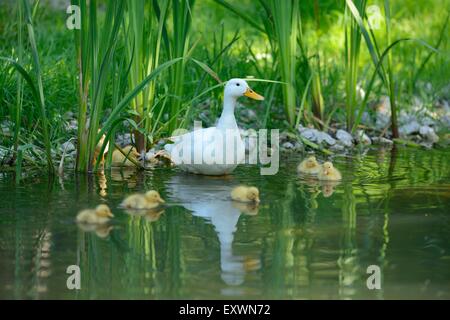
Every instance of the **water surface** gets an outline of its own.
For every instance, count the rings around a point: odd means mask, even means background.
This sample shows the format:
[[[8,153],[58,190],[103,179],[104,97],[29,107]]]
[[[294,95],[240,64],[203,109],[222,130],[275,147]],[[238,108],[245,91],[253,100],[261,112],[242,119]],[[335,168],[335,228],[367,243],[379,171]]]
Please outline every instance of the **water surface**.
[[[53,179],[31,171],[17,186],[11,174],[0,174],[0,298],[31,299],[161,299],[170,298],[193,299],[339,299],[450,298],[450,151],[406,149],[392,150],[374,149],[365,154],[337,157],[333,159],[345,179],[339,184],[322,184],[312,179],[301,179],[295,171],[303,155],[290,155],[282,158],[279,174],[272,176],[260,176],[257,166],[240,166],[231,177],[217,178],[188,175],[170,168],[158,168],[147,172],[117,171],[87,176],[66,172],[64,176]],[[126,194],[155,188],[159,190],[169,205],[164,211],[134,215],[117,208]],[[116,217],[110,225],[92,230],[83,230],[73,221],[77,211],[100,203],[107,203]],[[229,199],[230,188],[240,183],[255,185],[260,189],[262,202],[258,208],[233,204]],[[68,265],[79,265],[81,269],[81,290],[67,290]],[[369,265],[378,265],[382,274],[380,290],[369,290],[366,285]]]

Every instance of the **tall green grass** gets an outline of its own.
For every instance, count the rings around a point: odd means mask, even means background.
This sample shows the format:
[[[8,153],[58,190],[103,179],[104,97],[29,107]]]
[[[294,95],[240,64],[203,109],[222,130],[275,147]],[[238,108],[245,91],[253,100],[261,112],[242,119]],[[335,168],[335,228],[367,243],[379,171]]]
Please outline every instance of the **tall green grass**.
[[[280,65],[280,71],[281,81],[286,83],[283,87],[283,102],[288,121],[291,125],[295,123],[296,109],[296,75],[297,43],[298,29],[300,21],[299,3],[298,0],[288,0],[284,1],[270,0],[267,4],[270,9],[273,20],[273,35],[277,40],[278,57]]]
[[[171,34],[167,28],[165,28],[164,37],[164,41],[168,55],[170,59],[185,58],[190,55],[190,32],[192,21],[192,17],[195,0],[172,0],[171,3],[172,8],[171,25]],[[170,81],[169,85],[171,90],[171,96],[169,110],[168,130],[171,132],[177,128],[179,123],[178,118],[182,104],[184,89],[184,83],[186,64],[186,59],[183,59],[178,62],[170,73]]]
[[[345,99],[346,107],[346,123],[348,132],[352,129],[355,122],[355,116],[357,104],[357,87],[359,63],[360,49],[361,40],[362,36],[356,19],[352,16],[348,6],[346,6],[344,15],[345,27],[345,91],[346,95]],[[355,0],[355,7],[361,17],[365,16],[366,0]]]
[[[271,51],[274,61],[272,68],[276,70],[275,74],[268,72],[264,75],[257,69],[261,78],[270,76],[279,79],[283,82],[282,91],[282,102],[286,119],[290,127],[298,126],[305,113],[308,117],[304,120],[320,127],[324,126],[324,117],[325,105],[322,90],[322,84],[320,62],[318,51],[308,57],[308,46],[303,35],[300,2],[296,0],[277,1],[273,0],[259,0],[259,19],[255,19],[251,14],[225,0],[215,0],[219,4],[240,17],[250,25],[265,35],[270,44]],[[310,96],[310,103],[305,99]]]
[[[97,1],[78,0],[72,3],[80,7],[81,17],[81,30],[75,31],[78,65],[79,63],[79,101],[78,124],[78,147],[76,167],[77,171],[93,171],[93,166],[96,146],[102,136],[98,136],[99,124],[104,108],[105,93],[110,75],[111,68],[118,40],[118,36],[123,19],[124,7],[124,1],[114,1],[105,3],[105,19],[99,19],[97,9]]]
[[[107,144],[113,139],[113,134],[121,123],[125,120],[133,124],[138,136],[144,136],[140,143],[141,150],[145,149],[145,134],[149,127],[152,120],[150,109],[153,105],[155,87],[152,83],[159,74],[173,65],[182,60],[182,58],[171,59],[159,65],[159,47],[163,31],[163,20],[162,12],[158,6],[158,22],[156,27],[149,24],[154,22],[150,16],[146,17],[141,15],[142,9],[150,8],[143,2],[129,3],[127,20],[125,16],[125,1],[106,2],[105,15],[103,19],[98,15],[96,0],[88,3],[84,0],[73,3],[80,5],[81,13],[81,30],[76,32],[77,49],[80,75],[79,92],[80,92],[77,171],[90,171],[97,170],[102,156],[106,149]],[[106,90],[111,81],[113,88],[120,87],[117,76],[124,76],[129,79],[128,90],[124,90],[122,95],[113,95],[111,111],[106,118],[104,106]],[[117,64],[117,48],[123,39],[129,62]],[[131,104],[133,112],[127,114],[123,113]],[[134,115],[138,117],[138,123],[131,119]],[[104,136],[103,145],[96,147]],[[105,119],[101,126],[100,122],[101,118]],[[147,40],[147,36],[156,38]],[[112,71],[114,65],[117,69]]]
[[[32,12],[30,4],[27,0],[23,0],[18,2],[19,26],[19,46],[18,44],[19,57],[18,61],[0,56],[0,60],[10,63],[26,82],[31,90],[34,102],[39,108],[40,122],[47,164],[47,169],[51,175],[54,171],[51,150],[51,146],[49,130],[49,122],[47,116],[46,106],[40,61],[35,37],[35,33],[33,23],[33,13],[37,8],[39,2],[36,2]],[[19,137],[21,121],[22,105],[22,85],[19,79],[17,86],[17,101],[15,117],[14,147],[16,155],[19,155],[16,170],[20,174],[21,163],[22,157],[19,145]],[[32,68],[32,72],[28,72],[22,64],[23,47],[22,40],[22,18],[23,17],[27,31],[31,54]]]
[[[379,75],[390,99],[391,109],[391,128],[393,139],[399,138],[397,115],[398,111],[397,102],[397,97],[394,73],[392,62],[392,49],[400,43],[406,41],[413,41],[426,47],[434,52],[438,51],[423,40],[410,38],[401,38],[391,42],[391,24],[390,1],[384,0],[385,26],[385,35],[388,45],[383,51],[380,51],[379,41],[376,37],[370,25],[366,28],[362,16],[352,0],[346,0],[346,5],[353,16],[361,34],[365,41],[368,50],[375,68],[373,75],[368,83],[365,96],[358,110],[357,118],[352,127],[352,133],[356,130],[358,124],[367,105],[368,99],[374,83],[375,77]]]
[[[128,58],[131,62],[129,74],[129,84],[130,88],[134,88],[151,72],[159,65],[163,29],[168,9],[169,1],[167,0],[152,3],[144,0],[128,1],[126,21],[127,34],[126,49]],[[153,118],[153,109],[156,92],[155,83],[152,82],[132,100],[132,107],[136,115],[135,119],[138,127],[134,131],[136,145],[138,152],[145,151],[147,142],[147,134],[156,123],[152,122]]]

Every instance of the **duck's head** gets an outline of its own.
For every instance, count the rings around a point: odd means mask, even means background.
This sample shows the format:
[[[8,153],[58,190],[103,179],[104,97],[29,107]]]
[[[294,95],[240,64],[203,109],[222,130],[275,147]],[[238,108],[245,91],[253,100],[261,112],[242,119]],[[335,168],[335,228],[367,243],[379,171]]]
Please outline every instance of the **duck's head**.
[[[113,218],[114,216],[111,211],[109,207],[108,206],[104,204],[101,204],[96,207],[95,212],[97,216],[107,218]]]
[[[245,80],[237,78],[233,78],[226,82],[224,94],[225,96],[229,96],[237,99],[238,98],[242,96],[244,96],[257,100],[264,100],[264,97],[258,94],[251,89]]]
[[[331,170],[333,169],[333,164],[330,162],[326,162],[322,164],[323,168],[323,171],[325,175],[329,175]]]
[[[153,190],[146,192],[145,195],[146,200],[151,203],[165,203],[165,201],[163,200],[158,192],[154,190]]]
[[[259,190],[255,187],[248,187],[246,195],[249,200],[253,202],[259,203],[260,201],[259,194]]]
[[[306,166],[309,168],[313,168],[319,165],[315,157],[316,156],[311,156],[306,159]]]

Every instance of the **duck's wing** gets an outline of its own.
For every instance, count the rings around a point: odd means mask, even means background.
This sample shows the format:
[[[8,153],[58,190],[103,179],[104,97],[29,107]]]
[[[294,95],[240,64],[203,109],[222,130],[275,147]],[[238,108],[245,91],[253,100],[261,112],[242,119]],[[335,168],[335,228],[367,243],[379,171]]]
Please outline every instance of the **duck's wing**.
[[[193,171],[197,165],[204,165],[221,164],[228,165],[229,159],[233,159],[233,165],[240,163],[245,156],[245,146],[240,136],[239,131],[236,131],[235,136],[228,134],[233,134],[233,132],[224,131],[214,127],[210,127],[193,131],[180,136],[172,137],[174,143],[165,145],[165,150],[168,151],[173,162],[177,165],[192,166]]]
[[[166,144],[164,147],[169,153],[173,162],[177,165],[182,164],[193,164],[196,162],[201,161],[204,150],[210,147],[214,144],[215,138],[218,131],[216,127],[211,127],[209,128],[199,129],[179,136],[171,137],[173,144]]]

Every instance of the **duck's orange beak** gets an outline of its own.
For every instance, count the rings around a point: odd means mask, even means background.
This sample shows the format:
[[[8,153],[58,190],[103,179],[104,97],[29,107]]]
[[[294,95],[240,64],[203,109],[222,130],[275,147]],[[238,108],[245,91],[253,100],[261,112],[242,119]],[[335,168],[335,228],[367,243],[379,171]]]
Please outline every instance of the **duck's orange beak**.
[[[255,100],[264,100],[264,97],[260,95],[255,92],[250,88],[248,87],[245,93],[244,92],[244,96],[251,98]]]

